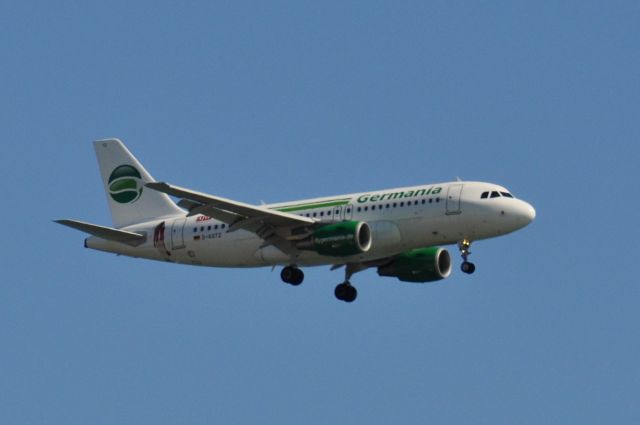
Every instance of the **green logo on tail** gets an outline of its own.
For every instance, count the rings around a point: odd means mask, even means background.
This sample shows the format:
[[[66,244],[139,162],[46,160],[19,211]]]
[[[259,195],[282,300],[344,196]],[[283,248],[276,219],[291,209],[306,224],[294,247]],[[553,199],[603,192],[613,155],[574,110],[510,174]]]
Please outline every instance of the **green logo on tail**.
[[[136,168],[130,165],[121,165],[114,169],[109,178],[108,183],[108,188],[111,198],[115,201],[122,204],[132,203],[138,200],[142,193],[143,189],[140,172]]]

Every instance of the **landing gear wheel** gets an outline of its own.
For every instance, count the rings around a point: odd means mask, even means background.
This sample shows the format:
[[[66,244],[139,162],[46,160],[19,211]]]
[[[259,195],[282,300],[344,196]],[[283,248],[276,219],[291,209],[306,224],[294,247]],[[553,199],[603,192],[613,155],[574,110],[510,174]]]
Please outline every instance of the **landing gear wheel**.
[[[471,245],[471,241],[467,239],[458,242],[458,247],[460,251],[463,261],[461,265],[461,271],[467,274],[472,274],[475,270],[475,265],[467,260],[470,253],[469,249]]]
[[[357,289],[348,282],[344,282],[336,286],[334,293],[337,299],[343,301],[350,303],[354,301],[357,297]]]
[[[304,273],[299,268],[291,266],[287,266],[282,269],[281,274],[281,278],[283,282],[288,283],[294,286],[300,285],[304,279]]]
[[[470,274],[474,273],[475,269],[475,265],[473,263],[466,261],[461,264],[461,268],[462,272],[469,274]]]
[[[288,283],[290,283],[290,281],[293,276],[294,272],[294,268],[289,266],[283,268],[280,275],[283,282]]]
[[[345,302],[350,303],[354,301],[357,297],[357,290],[354,286],[350,285],[347,285],[347,290],[346,295],[344,299]]]
[[[304,278],[304,274],[302,270],[297,268],[294,268],[294,273],[292,278],[289,283],[294,286],[298,286],[299,285],[303,282]]]

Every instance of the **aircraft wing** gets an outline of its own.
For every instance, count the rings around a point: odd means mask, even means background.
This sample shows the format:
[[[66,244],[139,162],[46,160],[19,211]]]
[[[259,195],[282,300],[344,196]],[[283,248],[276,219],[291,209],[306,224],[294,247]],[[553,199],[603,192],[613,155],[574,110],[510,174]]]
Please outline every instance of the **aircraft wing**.
[[[242,229],[256,234],[266,241],[264,246],[273,245],[285,253],[294,254],[298,251],[290,241],[297,239],[306,233],[306,229],[315,226],[316,221],[310,218],[269,209],[265,207],[256,206],[168,184],[164,182],[146,183],[146,187],[182,199],[178,204],[189,210],[188,216],[202,214],[216,219],[228,224],[230,232]]]

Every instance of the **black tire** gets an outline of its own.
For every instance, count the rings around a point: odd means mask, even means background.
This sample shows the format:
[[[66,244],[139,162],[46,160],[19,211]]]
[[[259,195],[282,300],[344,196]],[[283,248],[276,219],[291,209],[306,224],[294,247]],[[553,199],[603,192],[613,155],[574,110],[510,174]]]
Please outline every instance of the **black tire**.
[[[474,273],[475,269],[475,265],[473,263],[464,261],[461,266],[461,270],[465,273],[470,274]]]
[[[297,268],[293,268],[293,274],[289,282],[291,285],[296,286],[300,285],[303,281],[304,279],[304,275],[303,271]]]
[[[343,283],[336,285],[334,292],[335,297],[339,300],[344,301],[347,289],[345,288],[348,286]]]
[[[344,298],[343,301],[350,303],[354,301],[357,297],[357,289],[351,285],[347,285],[346,288],[346,293]]]
[[[293,278],[294,274],[294,268],[289,266],[283,268],[280,275],[283,282],[287,283],[291,283],[291,279]]]

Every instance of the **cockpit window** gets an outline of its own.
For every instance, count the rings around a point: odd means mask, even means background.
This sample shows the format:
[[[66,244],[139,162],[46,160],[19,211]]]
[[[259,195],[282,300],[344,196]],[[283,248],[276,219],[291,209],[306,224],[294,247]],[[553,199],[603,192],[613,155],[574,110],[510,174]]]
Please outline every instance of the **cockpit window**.
[[[511,193],[504,191],[486,191],[482,193],[480,197],[481,199],[494,198],[504,197],[509,198],[514,198],[514,197]]]

